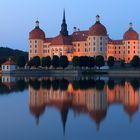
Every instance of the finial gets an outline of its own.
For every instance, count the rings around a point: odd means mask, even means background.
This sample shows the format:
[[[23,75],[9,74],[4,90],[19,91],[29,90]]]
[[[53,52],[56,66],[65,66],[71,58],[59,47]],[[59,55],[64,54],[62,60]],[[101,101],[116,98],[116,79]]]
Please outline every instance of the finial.
[[[129,24],[129,28],[132,29],[133,29],[133,23],[131,21]]]
[[[36,28],[39,28],[39,23],[38,18],[36,22],[35,22],[36,24]]]
[[[100,22],[100,16],[98,14],[96,17],[96,22]]]

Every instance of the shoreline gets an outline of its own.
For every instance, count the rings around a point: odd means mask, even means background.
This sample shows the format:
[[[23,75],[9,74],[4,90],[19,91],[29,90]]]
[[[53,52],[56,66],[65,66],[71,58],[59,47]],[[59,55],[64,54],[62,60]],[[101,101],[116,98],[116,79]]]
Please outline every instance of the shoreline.
[[[105,75],[111,77],[140,77],[140,69],[129,69],[117,70],[111,69],[113,70],[108,69],[104,69],[103,71],[103,69],[99,70],[91,69],[92,70],[86,69],[76,69],[78,70],[70,69],[55,69],[57,70],[53,69],[46,69],[48,70],[42,69],[17,69],[19,70],[15,70],[10,72],[4,72],[0,75],[4,76],[8,75],[18,77],[30,77],[34,76],[39,77],[47,76],[52,77],[71,77],[86,76],[90,76]]]

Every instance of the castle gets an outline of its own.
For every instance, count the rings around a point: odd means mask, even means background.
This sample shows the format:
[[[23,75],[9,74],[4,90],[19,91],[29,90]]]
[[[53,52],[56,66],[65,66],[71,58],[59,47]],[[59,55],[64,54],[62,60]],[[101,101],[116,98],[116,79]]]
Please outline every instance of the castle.
[[[133,29],[133,25],[131,22],[129,25],[129,30],[124,33],[123,38],[122,40],[112,40],[109,36],[106,28],[100,21],[100,16],[98,15],[96,16],[96,20],[95,24],[90,27],[89,29],[84,31],[76,30],[70,35],[67,29],[66,17],[65,16],[65,12],[64,10],[62,23],[61,28],[61,30],[58,36],[51,38],[46,38],[45,33],[39,26],[39,21],[36,21],[36,25],[34,29],[29,33],[29,60],[33,58],[35,56],[39,56],[40,58],[44,57],[49,56],[53,57],[53,55],[61,56],[62,55],[66,55],[68,58],[70,62],[74,56],[95,56],[100,55],[104,56],[105,60],[107,60],[109,56],[113,56],[114,57],[116,61],[123,60],[127,63],[129,63],[135,55],[139,55],[139,34]]]

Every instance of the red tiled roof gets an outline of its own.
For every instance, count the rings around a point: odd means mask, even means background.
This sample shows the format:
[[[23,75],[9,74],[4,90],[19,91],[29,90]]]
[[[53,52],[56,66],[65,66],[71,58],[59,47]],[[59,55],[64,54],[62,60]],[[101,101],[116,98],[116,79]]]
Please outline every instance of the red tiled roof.
[[[139,36],[137,32],[132,29],[129,29],[126,33],[125,31],[124,37],[123,35],[124,40],[139,40]]]
[[[52,43],[50,42],[54,39],[52,38],[46,38],[45,43]]]
[[[74,32],[72,35],[72,40],[73,42],[78,41],[86,41],[89,33],[89,31],[76,31],[78,32]]]
[[[29,39],[43,39],[44,41],[45,37],[45,34],[43,30],[38,27],[37,29],[37,27],[33,29],[29,34]]]
[[[8,60],[1,65],[16,65],[16,63],[12,60],[10,59]]]
[[[123,45],[123,40],[112,40],[110,38],[108,44],[121,45]]]
[[[107,36],[107,31],[104,25],[103,26],[100,22],[96,22],[89,30],[89,34],[93,36],[93,35],[96,36]]]
[[[72,38],[73,37],[69,36],[58,35],[58,36],[52,39],[51,44],[54,45],[72,45]]]

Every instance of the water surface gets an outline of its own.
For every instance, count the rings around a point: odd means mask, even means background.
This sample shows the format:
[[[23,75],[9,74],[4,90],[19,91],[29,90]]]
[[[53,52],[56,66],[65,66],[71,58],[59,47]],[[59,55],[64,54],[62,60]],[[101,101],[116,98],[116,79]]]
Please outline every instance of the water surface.
[[[140,137],[140,121],[139,102],[140,80],[135,78],[119,78],[97,77],[89,78],[85,77],[71,78],[67,77],[63,78],[22,78],[6,77],[2,77],[0,84],[0,140],[25,140],[29,139],[36,140],[47,140],[45,139],[54,140],[94,140],[92,139],[101,140],[106,139],[113,140],[138,140]]]

